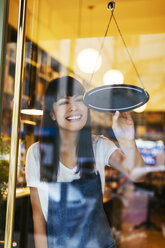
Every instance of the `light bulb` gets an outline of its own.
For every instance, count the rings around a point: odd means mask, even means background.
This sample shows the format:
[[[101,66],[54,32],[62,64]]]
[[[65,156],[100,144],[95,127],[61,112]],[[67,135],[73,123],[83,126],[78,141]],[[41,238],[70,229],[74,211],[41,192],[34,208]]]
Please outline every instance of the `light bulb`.
[[[142,106],[135,109],[132,111],[139,113],[144,111],[147,105],[148,104],[146,104],[142,105]]]
[[[78,66],[81,71],[87,73],[91,73],[95,72],[100,68],[102,61],[101,57],[99,55],[98,51],[92,48],[87,48],[83,50],[78,54],[77,61]]]
[[[108,70],[104,75],[103,81],[105,85],[114,84],[123,84],[124,80],[124,76],[123,76],[122,72],[121,72],[118,70],[117,70],[111,69],[113,70]]]

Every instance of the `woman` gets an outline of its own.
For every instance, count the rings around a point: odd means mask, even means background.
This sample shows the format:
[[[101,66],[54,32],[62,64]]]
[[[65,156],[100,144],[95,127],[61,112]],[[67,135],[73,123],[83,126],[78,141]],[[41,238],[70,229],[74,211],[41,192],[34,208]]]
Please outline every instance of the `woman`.
[[[33,212],[35,243],[36,248],[54,248],[58,247],[79,248],[114,248],[115,244],[102,206],[102,199],[105,181],[104,174],[104,166],[107,164],[127,175],[132,176],[132,180],[136,180],[136,173],[131,173],[135,167],[141,167],[145,166],[144,162],[136,146],[134,138],[134,129],[133,122],[129,114],[116,112],[113,116],[113,129],[120,146],[119,150],[113,142],[102,136],[91,136],[90,121],[89,111],[83,102],[84,88],[76,79],[66,76],[54,80],[49,83],[45,96],[44,113],[43,117],[40,141],[32,145],[27,152],[26,171],[27,184],[30,188],[30,193]]]

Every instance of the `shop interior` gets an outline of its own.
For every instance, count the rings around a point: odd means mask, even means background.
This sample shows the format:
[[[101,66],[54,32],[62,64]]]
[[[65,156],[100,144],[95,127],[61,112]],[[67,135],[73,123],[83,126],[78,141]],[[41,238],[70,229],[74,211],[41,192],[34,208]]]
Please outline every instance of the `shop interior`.
[[[165,165],[165,100],[165,0],[116,0],[114,14],[125,42],[125,45],[113,20],[109,28],[108,35],[104,37],[111,11],[107,9],[109,1],[95,0],[63,0],[59,1],[51,0],[27,0],[25,37],[24,70],[22,84],[22,89],[18,161],[16,191],[13,243],[13,247],[34,248],[32,212],[30,203],[29,190],[26,186],[25,169],[26,152],[30,145],[38,140],[41,121],[42,117],[43,97],[46,88],[50,80],[65,75],[73,75],[82,82],[87,91],[99,86],[111,84],[129,84],[145,88],[150,95],[150,99],[143,107],[131,111],[131,115],[134,121],[136,142],[147,167],[157,168]],[[147,175],[144,181],[140,183],[134,183],[129,178],[106,165],[105,171],[106,179],[104,198],[104,207],[118,247],[123,248],[138,247],[149,248],[163,248],[165,243],[165,172],[157,169]],[[1,183],[0,198],[1,209],[0,214],[1,221],[0,232],[0,247],[4,247],[5,220],[6,210],[6,202],[8,187],[8,171],[10,156],[10,149],[15,77],[17,35],[19,0],[11,0],[9,6],[9,16],[5,65],[3,102],[0,144],[0,179]],[[102,134],[116,142],[115,136],[111,127],[112,121],[112,114],[103,113],[91,110],[92,129],[95,134]],[[135,64],[141,79],[140,81],[128,55],[126,47],[127,47]]]

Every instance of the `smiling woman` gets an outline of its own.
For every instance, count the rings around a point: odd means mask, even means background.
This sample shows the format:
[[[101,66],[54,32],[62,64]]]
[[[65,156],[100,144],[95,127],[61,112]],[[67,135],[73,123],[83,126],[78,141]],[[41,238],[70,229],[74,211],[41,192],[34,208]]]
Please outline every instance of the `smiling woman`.
[[[144,162],[137,149],[134,137],[134,128],[132,119],[128,113],[120,114],[118,111],[113,118],[113,129],[123,151],[122,153],[113,142],[102,136],[91,136],[90,117],[90,113],[83,101],[83,96],[85,91],[82,85],[74,78],[67,76],[50,81],[45,96],[44,113],[40,138],[40,142],[33,144],[29,149],[27,153],[26,166],[26,172],[27,184],[30,188],[30,192],[33,211],[35,242],[36,248],[47,247],[52,248],[56,247],[83,248],[114,248],[115,245],[103,207],[103,196],[105,180],[104,171],[105,165],[111,165],[120,171],[130,175],[134,167],[144,167]]]

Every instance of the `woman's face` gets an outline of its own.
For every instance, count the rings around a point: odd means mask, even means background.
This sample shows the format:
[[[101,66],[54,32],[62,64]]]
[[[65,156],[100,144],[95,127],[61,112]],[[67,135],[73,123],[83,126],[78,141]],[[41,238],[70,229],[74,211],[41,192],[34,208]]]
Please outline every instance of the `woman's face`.
[[[87,121],[88,110],[86,106],[84,105],[83,100],[83,96],[81,95],[73,95],[75,96],[61,98],[56,102],[54,102],[53,107],[53,111],[51,112],[51,116],[53,120],[56,120],[58,125],[60,129],[64,129],[70,131],[80,131],[85,125]]]

